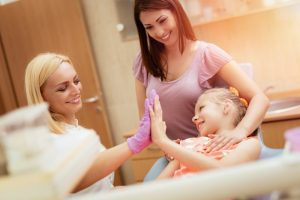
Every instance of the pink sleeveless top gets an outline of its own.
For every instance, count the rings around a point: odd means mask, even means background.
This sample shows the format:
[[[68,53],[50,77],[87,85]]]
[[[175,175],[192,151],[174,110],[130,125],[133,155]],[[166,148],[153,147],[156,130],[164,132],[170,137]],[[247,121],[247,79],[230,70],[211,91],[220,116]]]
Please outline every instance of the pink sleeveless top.
[[[184,139],[198,136],[198,133],[191,120],[194,114],[194,108],[197,100],[204,90],[217,86],[209,84],[208,80],[215,76],[220,69],[222,67],[232,60],[232,57],[215,45],[200,41],[202,42],[198,42],[198,48],[191,64],[179,78],[173,81],[161,81],[160,78],[154,77],[147,72],[142,62],[141,53],[138,54],[133,65],[133,71],[135,78],[143,83],[146,89],[146,94],[148,95],[152,89],[156,90],[159,96],[162,107],[164,120],[167,126],[167,134],[170,139]]]

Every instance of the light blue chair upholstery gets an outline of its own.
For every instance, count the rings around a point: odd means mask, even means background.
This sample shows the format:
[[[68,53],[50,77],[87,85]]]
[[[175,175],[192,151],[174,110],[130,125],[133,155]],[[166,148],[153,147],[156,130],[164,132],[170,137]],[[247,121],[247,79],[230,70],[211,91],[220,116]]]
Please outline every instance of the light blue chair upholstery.
[[[170,162],[164,157],[162,157],[158,159],[154,164],[146,175],[144,179],[144,182],[152,181],[156,179],[157,177],[168,164]]]

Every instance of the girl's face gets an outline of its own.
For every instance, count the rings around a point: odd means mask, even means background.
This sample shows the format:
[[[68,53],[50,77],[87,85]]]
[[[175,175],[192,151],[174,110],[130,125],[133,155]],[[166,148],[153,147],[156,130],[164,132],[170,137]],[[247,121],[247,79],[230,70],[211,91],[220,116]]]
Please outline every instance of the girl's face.
[[[224,117],[223,106],[212,101],[211,100],[207,95],[201,97],[200,98],[197,102],[195,108],[195,115],[192,120],[196,126],[197,129],[201,136],[207,136],[210,134],[214,134],[221,128],[222,120]]]
[[[78,76],[75,70],[71,64],[67,62],[62,62],[56,70],[47,80],[44,84],[42,88],[42,93],[44,100],[48,102],[51,111],[55,113],[63,115],[67,119],[75,117],[75,113],[82,107],[81,96],[81,91],[82,87]]]
[[[157,41],[164,44],[164,45],[169,46],[176,44],[178,41],[178,29],[175,17],[173,13],[170,10],[164,9],[160,10],[158,10],[144,11],[140,13],[140,20],[144,26],[146,31],[150,37],[151,37]]]

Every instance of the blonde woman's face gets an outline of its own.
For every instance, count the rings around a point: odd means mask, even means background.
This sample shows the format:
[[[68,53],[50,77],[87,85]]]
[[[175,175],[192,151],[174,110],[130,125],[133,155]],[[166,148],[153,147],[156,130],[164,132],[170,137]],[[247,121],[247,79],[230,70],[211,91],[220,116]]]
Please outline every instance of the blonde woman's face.
[[[175,17],[173,13],[170,10],[164,9],[161,10],[147,11],[140,12],[140,20],[144,26],[145,29],[149,36],[161,43],[162,43],[167,46],[171,46],[177,44],[179,36],[178,35],[178,29]]]
[[[74,116],[77,111],[82,107],[81,95],[81,91],[82,87],[78,76],[74,68],[71,64],[67,62],[62,62],[53,74],[48,78],[43,87],[42,93],[44,100],[48,102],[51,111],[55,113],[63,115],[67,119]]]

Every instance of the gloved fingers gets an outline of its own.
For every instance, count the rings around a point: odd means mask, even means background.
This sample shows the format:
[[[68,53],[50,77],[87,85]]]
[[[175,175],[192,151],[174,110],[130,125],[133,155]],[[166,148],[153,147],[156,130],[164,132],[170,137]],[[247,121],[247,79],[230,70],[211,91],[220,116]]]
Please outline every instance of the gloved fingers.
[[[149,116],[149,108],[150,102],[148,98],[146,98],[144,104],[144,112],[145,116]]]

